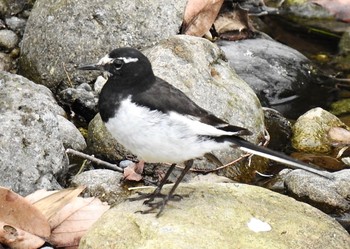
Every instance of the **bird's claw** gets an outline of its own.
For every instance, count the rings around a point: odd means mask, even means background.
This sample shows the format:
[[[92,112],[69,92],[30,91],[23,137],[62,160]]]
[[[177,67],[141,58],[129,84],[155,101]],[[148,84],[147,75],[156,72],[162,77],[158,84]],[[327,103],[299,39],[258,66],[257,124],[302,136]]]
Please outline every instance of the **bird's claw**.
[[[157,191],[155,191],[151,193],[147,193],[137,192],[138,196],[136,197],[131,197],[127,199],[130,201],[135,201],[147,199],[147,200],[144,201],[144,204],[148,204],[146,203],[151,202],[156,198],[164,198],[168,195],[163,194],[156,190]]]
[[[155,210],[159,209],[158,213],[157,213],[156,217],[159,217],[168,201],[179,201],[183,198],[182,196],[177,194],[171,195],[171,196],[159,193],[143,194],[145,193],[138,193],[140,196],[132,198],[129,198],[130,201],[139,200],[147,198],[149,198],[142,203],[146,205],[150,208],[149,209],[141,211],[137,211],[136,213],[146,214],[151,213]],[[156,201],[155,202],[155,198],[160,198],[160,200]]]

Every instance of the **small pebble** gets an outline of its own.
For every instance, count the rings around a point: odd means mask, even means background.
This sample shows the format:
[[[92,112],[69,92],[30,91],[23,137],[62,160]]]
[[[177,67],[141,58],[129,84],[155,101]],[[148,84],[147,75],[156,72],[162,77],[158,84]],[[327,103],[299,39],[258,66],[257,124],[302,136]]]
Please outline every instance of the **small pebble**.
[[[97,94],[99,94],[101,90],[105,83],[106,83],[107,79],[101,76],[98,76],[94,84],[94,89]]]
[[[0,46],[8,50],[10,50],[16,47],[18,43],[19,39],[15,32],[14,32],[10,30],[0,30]]]
[[[26,24],[26,20],[21,18],[15,17],[17,16],[11,16],[13,17],[6,18],[5,21],[8,28],[20,34],[23,34]]]
[[[135,164],[135,163],[129,160],[122,160],[124,161],[120,161],[119,166],[119,167],[124,168],[125,168],[133,164]]]

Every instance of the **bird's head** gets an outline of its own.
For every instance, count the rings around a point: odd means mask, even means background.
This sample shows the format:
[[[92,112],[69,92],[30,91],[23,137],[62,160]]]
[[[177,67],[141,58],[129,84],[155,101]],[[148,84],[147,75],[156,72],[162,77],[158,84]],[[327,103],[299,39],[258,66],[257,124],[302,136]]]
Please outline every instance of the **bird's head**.
[[[95,70],[104,71],[108,72],[111,77],[120,75],[124,77],[133,77],[144,76],[150,73],[153,74],[151,64],[146,56],[142,54],[139,50],[132,48],[128,47],[124,47],[113,50],[102,58],[95,64],[85,65],[78,67],[78,69],[83,70]]]

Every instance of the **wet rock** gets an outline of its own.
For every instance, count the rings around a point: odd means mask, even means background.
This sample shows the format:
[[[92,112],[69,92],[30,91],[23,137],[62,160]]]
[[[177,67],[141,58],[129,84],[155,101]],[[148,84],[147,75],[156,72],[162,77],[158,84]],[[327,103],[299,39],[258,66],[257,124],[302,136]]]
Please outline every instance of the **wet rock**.
[[[311,62],[303,55],[294,49],[272,40],[258,38],[260,39],[251,39],[233,42],[231,41],[218,41],[217,44],[225,53],[230,65],[243,80],[246,81],[258,96],[263,106],[271,107],[279,111],[284,117],[295,119],[311,107],[318,106],[324,106],[329,95],[321,86],[315,73]],[[312,91],[313,95],[309,95],[310,91]]]
[[[319,177],[302,170],[294,170],[287,175],[284,182],[289,194],[312,205],[317,207],[327,213],[345,213],[350,211],[350,200],[349,202],[350,184],[349,180],[350,174],[350,170],[347,169],[332,173],[335,178],[334,180],[329,180],[322,177]]]
[[[348,247],[350,240],[348,233],[335,221],[320,211],[306,204],[298,202],[293,199],[259,187],[240,184],[213,184],[197,183],[180,185],[176,193],[185,196],[180,202],[172,202],[166,206],[161,216],[157,219],[154,213],[148,214],[142,214],[135,211],[145,210],[146,206],[141,204],[144,201],[124,202],[107,211],[94,225],[82,239],[80,243],[79,249],[94,248],[153,248],[193,248],[193,244],[197,248],[233,248],[256,248],[263,249],[278,248],[282,249],[293,248],[333,248],[344,249]],[[252,221],[256,221],[263,226],[252,225]]]
[[[98,197],[101,201],[108,202],[108,204],[113,205],[117,204],[125,200],[129,193],[126,189],[124,189],[120,183],[123,177],[123,174],[111,170],[103,169],[98,169],[94,170],[86,171],[74,177],[73,178],[71,184],[74,186],[87,186],[83,193],[85,197]]]
[[[264,112],[266,129],[269,134],[270,140],[268,146],[270,148],[274,150],[280,151],[284,151],[284,149],[289,143],[290,139],[292,135],[292,126],[290,121],[285,118],[282,114],[275,110],[270,108],[263,108]]]
[[[22,43],[22,54],[19,63],[21,73],[35,82],[45,85],[54,91],[60,84],[60,90],[70,86],[67,74],[74,84],[79,84],[90,81],[95,78],[96,74],[76,70],[77,65],[94,62],[103,55],[118,47],[129,46],[140,48],[148,47],[169,36],[177,34],[182,20],[183,12],[186,2],[185,0],[175,1],[154,1],[146,0],[138,1],[134,0],[110,1],[99,0],[95,1],[84,0],[76,1],[66,4],[66,0],[36,0],[28,21]]]
[[[339,51],[338,55],[334,58],[333,62],[338,70],[342,70],[350,73],[350,30],[346,30],[348,31],[344,32],[340,40],[339,45]]]
[[[299,0],[295,1],[293,0],[283,1],[283,2],[280,8],[281,17],[287,20],[293,24],[295,29],[295,25],[299,25],[305,28],[311,27],[320,30],[327,30],[328,32],[332,32],[339,35],[339,32],[344,32],[348,27],[348,23],[337,21],[342,18],[336,15],[335,11],[331,11],[326,8],[320,4],[315,3],[314,1],[303,0]],[[346,8],[346,2],[341,3],[341,1],[338,2],[333,5],[339,4],[337,5],[344,4],[344,8]],[[327,3],[327,1],[323,1],[323,3]]]
[[[58,189],[60,186],[57,181],[58,178],[63,178],[68,165],[68,161],[65,151],[64,143],[71,148],[80,135],[78,130],[70,127],[71,139],[75,138],[74,142],[62,141],[63,136],[62,132],[67,132],[67,129],[60,129],[60,127],[67,127],[68,120],[62,118],[65,114],[62,108],[58,106],[51,92],[46,87],[36,84],[21,76],[8,73],[1,71],[0,76],[0,169],[1,174],[0,181],[0,185],[9,188],[22,195],[26,195],[38,189]]]
[[[13,31],[4,29],[5,30],[0,30],[0,47],[4,48],[6,50],[10,50],[16,47],[18,43],[19,40],[17,35]]]
[[[292,144],[295,149],[303,152],[326,153],[330,152],[332,148],[331,143],[328,137],[328,132],[331,127],[341,127],[345,128],[347,126],[335,116],[321,108],[314,108],[307,112],[303,115],[299,117],[293,127],[293,131]]]

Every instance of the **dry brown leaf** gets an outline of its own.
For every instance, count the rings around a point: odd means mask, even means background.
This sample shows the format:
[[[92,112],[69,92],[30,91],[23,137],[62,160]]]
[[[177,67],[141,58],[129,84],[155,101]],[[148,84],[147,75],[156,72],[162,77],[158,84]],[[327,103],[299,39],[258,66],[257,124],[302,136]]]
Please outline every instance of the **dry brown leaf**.
[[[17,194],[6,188],[0,187],[0,221],[4,222],[28,232],[47,239],[50,235],[50,227],[48,222],[44,215],[35,207],[31,203],[21,196]]]
[[[326,155],[317,155],[306,153],[299,152],[295,152],[291,154],[292,157],[302,161],[304,162],[311,163],[320,167],[324,169],[334,171],[344,169],[345,167],[344,163],[334,157]]]
[[[40,189],[24,197],[27,200],[32,204],[48,196],[53,194],[54,193],[60,191],[58,190],[48,191],[45,189]]]
[[[66,205],[69,203],[81,193],[85,188],[85,186],[80,186],[76,188],[65,189],[57,191],[54,191],[49,195],[44,194],[45,197],[33,203],[33,207],[34,205],[47,219],[48,220]]]
[[[102,203],[99,199],[95,198],[77,198],[65,207],[58,213],[56,218],[52,217],[58,221],[64,220],[51,232],[50,242],[54,245],[58,247],[71,247],[78,246],[81,238],[90,227],[103,213],[109,209],[109,205],[105,203]],[[67,218],[67,216],[70,212],[70,214]]]
[[[124,179],[127,180],[134,181],[138,181],[142,180],[142,175],[141,175],[143,171],[144,167],[144,163],[145,162],[141,161],[128,166],[124,169]]]
[[[0,243],[1,243],[8,246],[12,249],[35,249],[41,247],[45,242],[43,239],[37,236],[22,230],[13,226],[0,221]]]
[[[208,32],[217,16],[224,1],[225,0],[188,0],[185,10],[182,27],[181,33],[189,35],[197,36],[202,37]]]
[[[248,13],[248,11],[237,6],[238,7],[235,7],[233,11],[223,13],[219,14],[218,18],[216,19],[214,23],[215,29],[219,34],[222,33],[233,31],[238,30],[236,31],[241,31],[244,29],[251,29],[249,22]]]

